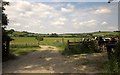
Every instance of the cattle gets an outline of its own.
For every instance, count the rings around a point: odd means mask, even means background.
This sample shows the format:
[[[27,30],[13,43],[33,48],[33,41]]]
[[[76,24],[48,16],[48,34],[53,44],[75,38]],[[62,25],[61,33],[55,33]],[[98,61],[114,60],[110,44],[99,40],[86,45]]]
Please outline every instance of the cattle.
[[[111,38],[107,44],[106,42],[106,46],[108,57],[109,60],[114,53],[115,53],[115,49],[117,45],[118,42],[115,37],[111,37]]]
[[[96,40],[99,48],[102,52],[104,49],[104,41],[103,37],[96,37]]]
[[[106,49],[104,48],[108,49],[110,47],[107,45],[112,45],[110,44],[115,45],[116,45],[117,41],[118,43],[118,38],[113,37],[109,38],[97,37],[96,38],[98,46],[102,51]],[[113,48],[113,47],[112,46],[112,48]]]

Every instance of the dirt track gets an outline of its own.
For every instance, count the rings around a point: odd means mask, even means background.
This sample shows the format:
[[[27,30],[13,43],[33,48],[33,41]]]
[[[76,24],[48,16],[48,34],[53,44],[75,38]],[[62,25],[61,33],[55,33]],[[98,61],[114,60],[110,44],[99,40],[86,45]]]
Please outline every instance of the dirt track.
[[[86,55],[84,54],[80,55],[68,56],[63,56],[59,53],[57,48],[52,46],[41,46],[41,49],[36,51],[20,57],[19,59],[13,60],[8,61],[3,63],[3,73],[91,73],[92,72],[96,73],[100,73],[104,72],[103,65],[107,60],[107,58],[106,53],[102,53],[90,54]]]

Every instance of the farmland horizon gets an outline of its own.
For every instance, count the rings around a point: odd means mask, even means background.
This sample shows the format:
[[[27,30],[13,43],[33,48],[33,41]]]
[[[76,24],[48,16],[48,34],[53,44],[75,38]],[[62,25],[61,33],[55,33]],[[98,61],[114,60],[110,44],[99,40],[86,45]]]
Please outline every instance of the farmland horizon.
[[[14,32],[22,32],[20,33],[24,32],[36,34],[54,34],[52,33],[61,34],[78,34],[91,33],[104,32],[120,32],[119,30],[111,31],[97,31],[85,32],[69,32],[59,33],[55,32],[47,33],[33,32],[29,31],[19,31],[12,29],[7,29],[7,31],[14,30]]]
[[[8,29],[14,29],[20,31],[27,31],[37,33],[46,33],[44,34],[51,33],[56,33],[60,34],[65,33],[87,33],[97,31],[114,31],[118,30],[118,3],[116,2],[110,3],[110,4],[106,2],[61,2],[63,3],[55,2],[50,2],[52,3],[46,2],[37,2],[39,3],[29,1],[27,0],[20,0],[18,1],[13,1],[12,3],[11,1],[9,6],[5,6],[6,9],[5,12],[7,14],[9,21],[7,28]]]

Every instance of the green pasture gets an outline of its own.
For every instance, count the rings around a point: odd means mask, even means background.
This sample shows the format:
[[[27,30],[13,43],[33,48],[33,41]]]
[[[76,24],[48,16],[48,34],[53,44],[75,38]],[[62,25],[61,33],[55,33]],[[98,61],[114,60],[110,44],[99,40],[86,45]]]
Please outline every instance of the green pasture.
[[[37,43],[37,40],[35,38],[31,37],[12,37],[14,40],[11,41],[11,44],[20,44],[33,43]]]
[[[120,34],[117,32],[95,32],[94,31],[93,36],[118,36]]]
[[[73,41],[80,41],[82,39],[80,38],[44,38],[44,40],[42,41],[40,41],[40,44],[43,45],[54,45],[55,41],[57,43],[66,43],[68,41],[66,40]],[[35,38],[36,37],[11,37],[15,40],[11,41],[11,44],[21,44],[23,45],[26,44],[24,45],[29,44],[37,44],[38,42]]]
[[[40,48],[38,45],[38,41],[34,38],[36,37],[13,37],[11,38],[15,39],[10,42],[11,53],[17,55],[17,56],[29,53],[30,52],[34,51]],[[78,38],[44,38],[44,40],[42,41],[40,41],[40,45],[49,45],[58,47],[60,50],[64,50],[65,46],[66,46],[67,40],[72,41],[79,41],[82,39]]]

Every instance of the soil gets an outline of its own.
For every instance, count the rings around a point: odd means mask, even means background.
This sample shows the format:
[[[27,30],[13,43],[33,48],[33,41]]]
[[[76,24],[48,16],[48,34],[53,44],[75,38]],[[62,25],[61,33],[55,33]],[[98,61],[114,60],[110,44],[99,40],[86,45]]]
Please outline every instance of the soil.
[[[85,54],[75,55],[69,56],[65,56],[61,55],[61,54],[58,49],[59,48],[57,48],[53,46],[40,46],[42,47],[38,50],[30,53],[26,55],[22,56],[17,59],[13,60],[9,60],[9,61],[3,63],[3,73],[103,73],[105,72],[104,68],[104,64],[108,61],[106,52],[101,53]]]

